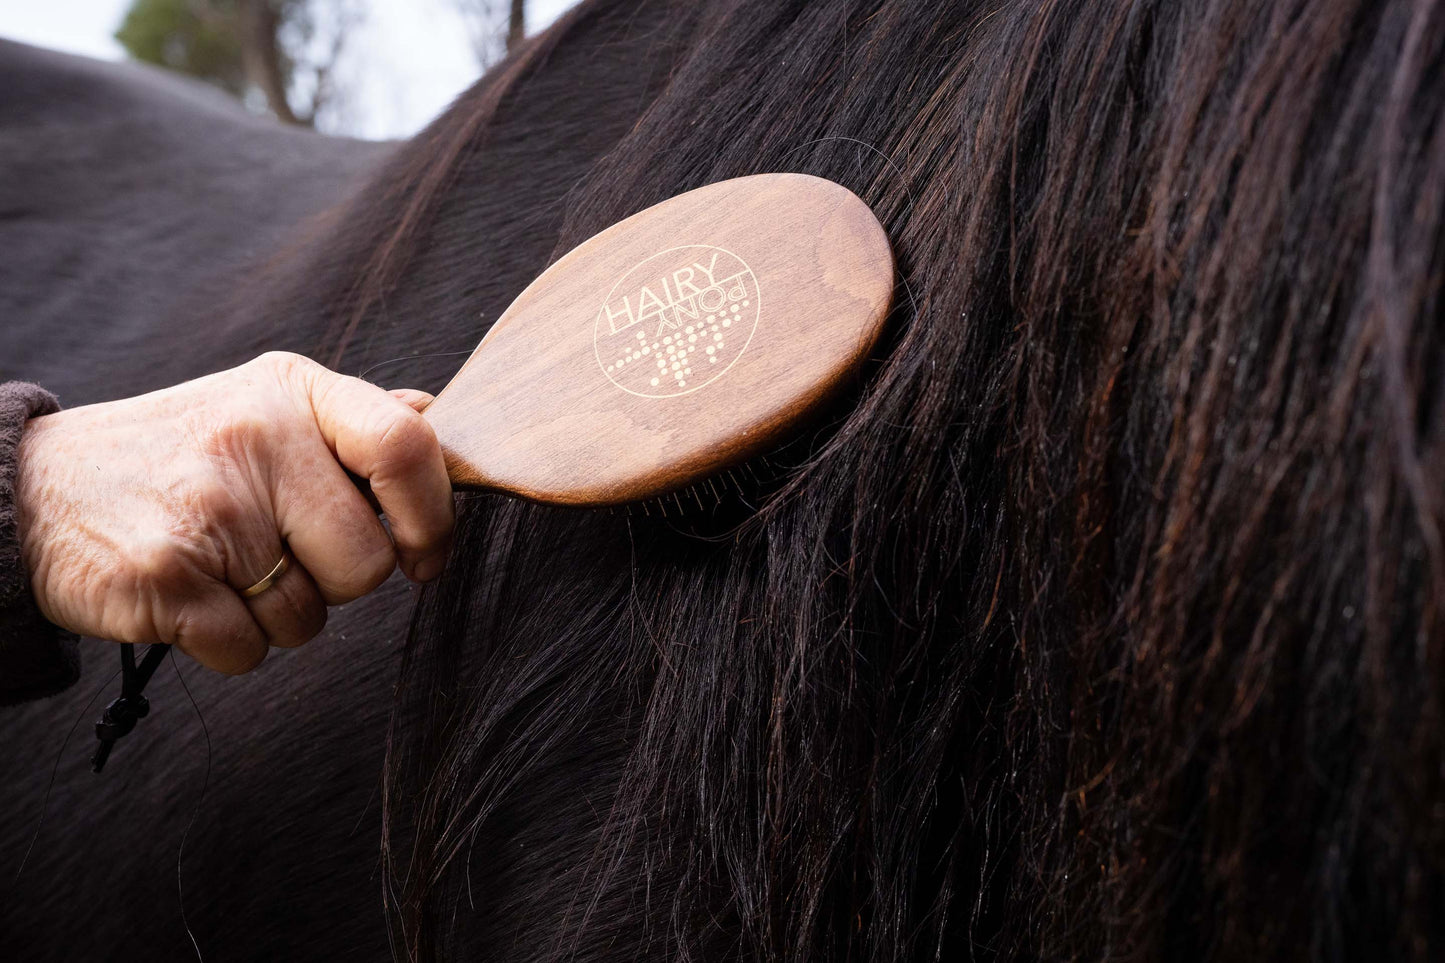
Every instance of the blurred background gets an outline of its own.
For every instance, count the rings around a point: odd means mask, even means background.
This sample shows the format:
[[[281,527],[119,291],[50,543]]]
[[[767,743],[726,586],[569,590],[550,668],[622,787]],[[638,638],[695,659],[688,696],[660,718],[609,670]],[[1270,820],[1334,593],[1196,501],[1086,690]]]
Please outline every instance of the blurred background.
[[[521,38],[545,28],[577,0],[44,0],[0,3],[0,37],[106,60],[140,60],[191,75],[234,95],[251,110],[328,133],[373,139],[406,138],[421,128]]]

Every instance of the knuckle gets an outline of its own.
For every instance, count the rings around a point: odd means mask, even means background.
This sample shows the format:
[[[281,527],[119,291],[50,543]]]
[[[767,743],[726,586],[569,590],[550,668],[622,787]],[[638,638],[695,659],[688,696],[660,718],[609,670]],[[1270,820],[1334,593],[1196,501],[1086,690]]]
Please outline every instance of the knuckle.
[[[396,555],[393,546],[389,542],[367,553],[359,554],[347,569],[341,572],[335,581],[339,594],[347,601],[366,595],[386,581],[396,566]]]
[[[228,555],[228,535],[249,527],[250,520],[245,505],[219,473],[197,470],[171,488],[163,502],[166,517],[163,537],[176,556],[184,556],[194,566],[217,574],[223,569]]]
[[[162,595],[169,595],[185,587],[191,576],[188,546],[180,540],[168,534],[162,534],[143,538],[129,549],[131,564],[142,589]]]
[[[388,578],[396,565],[396,549],[376,516],[363,506],[359,505],[331,516],[327,540],[306,553],[305,567],[315,581],[327,603],[339,604],[365,595]]]
[[[394,547],[388,542],[360,560],[354,573],[353,582],[359,589],[358,596],[367,594],[385,581],[396,567],[397,560]]]
[[[232,490],[222,479],[214,477],[198,483],[193,498],[197,514],[208,522],[208,527],[215,531],[227,532],[239,530],[247,520],[247,512],[241,501]]]
[[[265,660],[267,648],[263,640],[230,633],[220,633],[213,614],[194,607],[189,607],[177,617],[173,642],[182,651],[210,669],[229,675],[240,675],[252,671]]]
[[[271,640],[272,644],[288,647],[299,646],[312,639],[320,633],[327,621],[327,610],[316,590],[307,584],[290,592],[285,600],[287,608],[278,630]]]
[[[378,466],[393,471],[406,471],[423,465],[431,458],[433,451],[438,445],[435,434],[430,425],[418,412],[406,407],[398,406],[388,414],[380,429],[376,444],[376,459]]]
[[[223,533],[237,531],[244,527],[245,511],[240,501],[220,480],[206,473],[182,472],[181,478],[157,492],[153,515],[136,523],[136,534],[125,544],[126,557],[141,589],[161,597],[173,596],[219,575],[224,568],[227,548]]]
[[[286,351],[272,350],[262,354],[249,363],[261,369],[283,376],[294,374],[307,369],[313,362],[301,355]]]
[[[308,641],[319,635],[326,625],[328,618],[328,609],[318,596],[315,596],[304,612],[301,621],[302,641]]]
[[[229,675],[240,675],[248,673],[259,667],[264,661],[267,655],[267,648],[263,645],[258,646],[238,645],[230,648],[224,661],[218,669],[222,672]]]
[[[236,401],[222,414],[213,413],[200,419],[193,430],[199,450],[205,455],[219,462],[229,465],[245,464],[256,452],[266,447],[277,431],[278,419],[258,401]]]
[[[315,388],[318,382],[318,375],[329,372],[316,362],[302,355],[281,351],[269,351],[238,369],[244,372],[243,393],[274,415],[301,408],[297,399]],[[288,406],[279,405],[282,398],[289,398],[292,403]]]

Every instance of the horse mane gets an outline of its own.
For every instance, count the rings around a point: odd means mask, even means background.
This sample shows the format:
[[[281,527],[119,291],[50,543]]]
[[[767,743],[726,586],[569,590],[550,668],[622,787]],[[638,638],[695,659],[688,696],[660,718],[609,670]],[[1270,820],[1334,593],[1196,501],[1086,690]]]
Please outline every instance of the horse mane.
[[[694,521],[565,512],[483,498],[461,502],[453,565],[418,606],[397,695],[387,773],[384,872],[397,952],[410,959],[992,959],[1433,957],[1444,943],[1445,821],[1441,819],[1442,559],[1441,200],[1445,179],[1445,5],[1427,0],[1135,0],[1116,4],[726,0],[704,5],[589,0],[460,102],[404,152],[358,219],[333,339],[346,346],[377,323],[415,258],[449,241],[447,210],[483,201],[468,162],[516,85],[539,82],[553,53],[602,20],[656,33],[653,92],[560,206],[558,252],[642,207],[721,178],[781,169],[830,177],[866,199],[889,232],[901,267],[892,333],[852,406],[787,451],[787,482],[749,494],[751,509]]]

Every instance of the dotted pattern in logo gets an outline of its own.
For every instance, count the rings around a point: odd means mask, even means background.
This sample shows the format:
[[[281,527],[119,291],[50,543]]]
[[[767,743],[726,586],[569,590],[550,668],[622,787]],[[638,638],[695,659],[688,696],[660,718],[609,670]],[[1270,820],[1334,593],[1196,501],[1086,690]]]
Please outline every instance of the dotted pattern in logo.
[[[616,282],[598,314],[594,330],[594,346],[599,366],[614,385],[637,396],[663,398],[689,393],[715,381],[736,362],[750,342],[760,317],[761,295],[755,275],[741,258],[723,249],[707,245],[688,245],[662,251],[637,264]]]

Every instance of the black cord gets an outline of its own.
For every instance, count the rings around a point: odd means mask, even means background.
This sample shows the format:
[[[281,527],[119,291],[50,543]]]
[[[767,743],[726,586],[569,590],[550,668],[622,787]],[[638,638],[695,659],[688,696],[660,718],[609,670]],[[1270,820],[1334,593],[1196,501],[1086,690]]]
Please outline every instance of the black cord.
[[[99,743],[91,759],[92,771],[98,774],[102,771],[116,741],[133,730],[138,720],[149,714],[149,703],[142,692],[169,650],[170,646],[157,643],[149,646],[138,665],[136,661],[134,644],[124,643],[120,645],[122,687],[120,695],[108,705],[95,727],[96,735]]]

